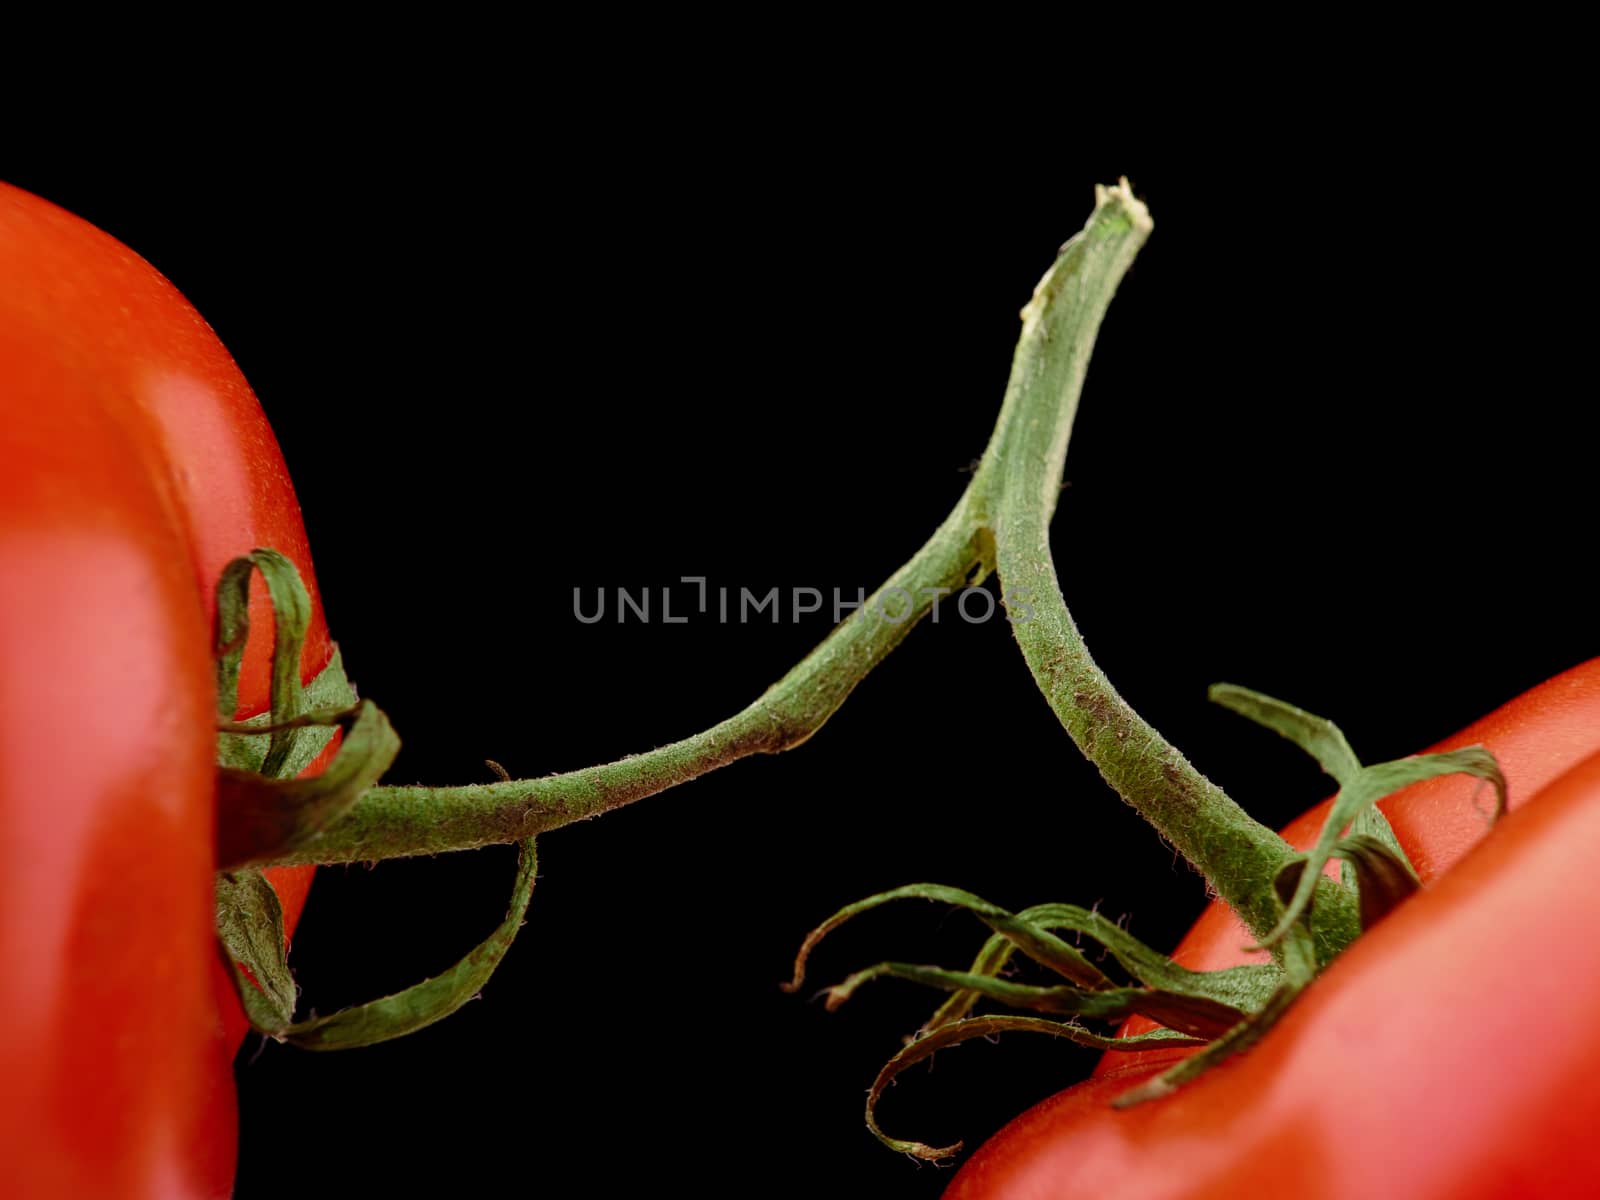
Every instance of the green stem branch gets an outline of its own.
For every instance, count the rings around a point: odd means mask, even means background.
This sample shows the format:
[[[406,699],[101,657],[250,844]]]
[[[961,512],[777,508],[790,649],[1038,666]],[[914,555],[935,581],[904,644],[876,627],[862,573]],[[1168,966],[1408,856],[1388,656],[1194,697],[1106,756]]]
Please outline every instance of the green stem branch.
[[[977,472],[953,510],[918,553],[812,652],[752,705],[701,734],[617,762],[537,779],[454,788],[376,787],[313,840],[273,862],[341,862],[383,859],[517,841],[609,811],[755,753],[778,753],[808,740],[935,603],[938,596],[998,571],[1013,629],[1034,678],[1071,737],[1117,792],[1203,873],[1259,937],[1272,929],[1280,913],[1272,881],[1294,852],[1279,836],[1249,817],[1133,711],[1093,663],[1065,604],[1052,560],[1048,528],[1056,503],[1071,428],[1096,333],[1116,288],[1151,229],[1149,215],[1125,185],[1099,189],[1096,209],[1082,232],[1067,243],[1023,312],[1023,328],[1001,414]],[[1320,957],[1329,957],[1356,934],[1355,906],[1346,892],[1328,888],[1316,898]]]
[[[1271,881],[1295,852],[1281,837],[1252,818],[1133,710],[1095,664],[1067,607],[1051,553],[1049,533],[1081,389],[1098,330],[1118,284],[1153,226],[1146,208],[1123,186],[1103,190],[1086,230],[1066,246],[1027,304],[1002,413],[973,485],[992,517],[997,571],[1008,595],[1026,599],[1031,618],[1012,627],[1033,677],[1070,736],[1107,782],[1204,875],[1257,935],[1277,924],[1279,909]]]

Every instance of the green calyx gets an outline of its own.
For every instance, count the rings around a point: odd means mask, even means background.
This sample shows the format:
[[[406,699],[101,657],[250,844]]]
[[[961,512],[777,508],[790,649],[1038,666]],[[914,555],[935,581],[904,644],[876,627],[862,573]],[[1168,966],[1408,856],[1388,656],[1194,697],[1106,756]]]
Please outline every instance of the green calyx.
[[[508,915],[489,937],[446,972],[397,993],[323,1017],[294,1022],[297,989],[287,962],[287,938],[277,893],[252,862],[306,847],[374,785],[396,756],[400,743],[384,714],[371,701],[357,701],[337,652],[313,681],[302,688],[298,670],[309,618],[309,598],[295,567],[280,553],[262,548],[229,564],[219,584],[217,628],[218,730],[218,874],[215,899],[217,933],[243,1008],[254,1029],[274,1039],[314,1050],[354,1048],[400,1037],[448,1016],[478,994],[505,955],[523,921],[534,887],[536,860],[533,838],[523,841]],[[275,628],[269,712],[246,722],[234,722],[239,667],[248,637],[248,586],[252,571],[260,571],[269,589]],[[335,726],[344,733],[338,752],[319,775],[297,778],[326,747]]]
[[[787,991],[802,988],[809,957],[823,938],[848,920],[895,900],[923,899],[965,909],[994,931],[967,970],[886,961],[856,972],[823,993],[832,1012],[870,981],[893,978],[944,991],[949,997],[886,1065],[869,1093],[866,1124],[888,1147],[918,1157],[943,1159],[960,1149],[889,1137],[879,1127],[875,1108],[886,1084],[905,1067],[959,1041],[1008,1031],[1041,1032],[1100,1049],[1123,1050],[1162,1045],[1198,1047],[1200,1051],[1116,1099],[1120,1108],[1162,1097],[1264,1037],[1324,965],[1314,932],[1312,906],[1334,894],[1359,913],[1364,931],[1418,887],[1416,876],[1375,802],[1410,783],[1450,773],[1471,773],[1494,784],[1504,807],[1504,781],[1492,757],[1480,748],[1415,757],[1363,767],[1334,723],[1254,691],[1220,684],[1211,690],[1211,699],[1285,736],[1315,757],[1342,785],[1313,850],[1290,858],[1275,877],[1279,914],[1269,938],[1276,961],[1209,972],[1185,969],[1096,912],[1065,904],[1042,904],[1014,914],[960,889],[928,884],[911,885],[866,898],[835,913],[803,941]],[[1093,1032],[1082,1020],[1120,1022],[1136,1014],[1166,1028],[1133,1038]],[[1067,982],[1039,985],[1000,977],[1017,953]],[[1057,934],[1065,931],[1100,944],[1125,978],[1112,978]],[[1066,1015],[1065,1021],[1003,1015],[969,1016],[984,1000],[1010,1008]],[[1352,867],[1344,881],[1321,880],[1321,869],[1337,856]]]
[[[1281,915],[1256,948],[1275,948],[1310,909],[1325,866],[1335,855],[1346,859],[1377,888],[1380,874],[1388,888],[1403,887],[1407,878],[1415,885],[1415,875],[1374,804],[1411,783],[1452,773],[1470,774],[1492,784],[1498,797],[1493,820],[1505,813],[1507,784],[1494,757],[1481,747],[1407,758],[1363,767],[1335,724],[1286,703],[1234,685],[1218,684],[1209,689],[1210,699],[1290,739],[1314,758],[1341,785],[1326,823],[1312,851],[1283,865],[1274,881],[1280,885],[1285,872],[1293,872],[1295,879]],[[1360,816],[1375,828],[1356,831],[1359,837],[1341,842],[1340,833]]]

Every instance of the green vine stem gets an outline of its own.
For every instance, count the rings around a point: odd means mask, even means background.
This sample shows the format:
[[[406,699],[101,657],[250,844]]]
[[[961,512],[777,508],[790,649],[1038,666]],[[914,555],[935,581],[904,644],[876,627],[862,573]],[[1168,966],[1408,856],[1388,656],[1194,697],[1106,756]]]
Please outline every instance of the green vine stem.
[[[1296,855],[1286,842],[1247,815],[1132,710],[1094,665],[1068,612],[1051,559],[1048,536],[1073,419],[1096,333],[1117,286],[1152,228],[1149,214],[1124,183],[1098,189],[1096,207],[1083,231],[1066,244],[1024,311],[1022,331],[1001,413],[977,472],[950,514],[916,555],[782,679],[745,710],[696,736],[620,761],[544,778],[462,787],[374,787],[333,824],[298,848],[259,861],[274,864],[378,860],[517,841],[621,807],[754,753],[778,753],[808,740],[943,594],[998,572],[1015,634],[1034,678],[1072,738],[1113,787],[1202,873],[1259,937],[1273,930],[1282,912],[1272,881]],[[1318,891],[1314,912],[1320,960],[1330,957],[1358,933],[1354,899],[1331,885]]]
[[[614,762],[536,779],[456,787],[386,786],[370,789],[342,819],[294,851],[262,860],[262,865],[372,861],[514,842],[606,812],[667,789],[750,755],[781,752],[803,743],[821,727],[857,685],[931,609],[936,597],[958,589],[993,569],[970,513],[970,489],[919,552],[766,693],[738,714],[692,737]]]
[[[1033,677],[1066,730],[1107,782],[1212,882],[1249,928],[1259,935],[1277,925],[1281,910],[1271,883],[1294,852],[1281,837],[1249,816],[1133,710],[1096,666],[1066,605],[1051,554],[1049,535],[1082,384],[1102,318],[1117,285],[1153,226],[1145,207],[1128,193],[1125,181],[1119,189],[1101,189],[1098,206],[1083,235],[1067,246],[1040,283],[1027,307],[999,422],[974,480],[991,518],[998,574],[1008,592],[1028,596],[1033,619],[1012,626]],[[1329,894],[1321,910],[1330,936],[1329,957],[1357,934],[1348,898]]]

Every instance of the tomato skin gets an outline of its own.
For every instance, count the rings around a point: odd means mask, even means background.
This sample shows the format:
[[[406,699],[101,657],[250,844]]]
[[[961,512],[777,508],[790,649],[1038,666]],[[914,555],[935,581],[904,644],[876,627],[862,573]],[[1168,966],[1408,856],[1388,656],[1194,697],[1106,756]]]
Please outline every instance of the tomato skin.
[[[1385,1195],[1458,1198],[1580,1194],[1600,1172],[1600,1144],[1587,1129],[1600,1097],[1600,891],[1593,886],[1593,861],[1600,837],[1600,659],[1544,683],[1442,745],[1484,743],[1501,758],[1512,786],[1513,810],[1488,838],[1471,804],[1472,786],[1442,779],[1398,795],[1385,808],[1429,885],[1346,951],[1258,1046],[1161,1101],[1115,1111],[1109,1100],[1182,1056],[1175,1053],[1107,1056],[1094,1077],[1027,1111],[976,1152],[945,1193],[950,1200],[1106,1195],[1150,1197]],[[1209,967],[1242,960],[1243,930],[1208,913],[1183,943],[1182,960]],[[1319,808],[1286,830],[1299,845],[1315,834]]]
[[[203,737],[213,701],[208,657],[193,632],[205,619],[182,546],[143,467],[127,450],[130,429],[104,416],[105,395],[84,396],[70,406],[12,392],[0,438],[0,579],[0,820],[7,857],[0,911],[0,1078],[0,1160],[16,1195],[133,1196],[217,1194],[190,1175],[196,1148],[212,1154],[234,1117],[209,964],[213,752]],[[0,336],[0,359],[10,386],[54,383],[8,331]]]
[[[298,506],[273,434],[235,363],[202,318],[157,271],[106,234],[38,198],[0,183],[0,663],[0,818],[8,860],[0,918],[0,1017],[0,1172],[15,1195],[119,1197],[228,1195],[238,1134],[230,1062],[246,1027],[211,932],[215,722],[210,646],[216,581],[227,561],[260,545],[278,548],[298,565],[314,601],[302,677],[312,679],[332,655]],[[271,636],[256,636],[246,650],[240,682],[240,718],[266,709]],[[274,873],[291,928],[304,901],[309,869]],[[262,588],[252,592],[252,624],[269,634],[271,613]]]

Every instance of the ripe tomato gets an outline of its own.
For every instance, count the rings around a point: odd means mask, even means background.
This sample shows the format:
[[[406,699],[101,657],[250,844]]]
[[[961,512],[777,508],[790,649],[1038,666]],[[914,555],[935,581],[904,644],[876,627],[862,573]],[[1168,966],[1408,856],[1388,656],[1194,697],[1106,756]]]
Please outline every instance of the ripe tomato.
[[[126,1197],[228,1194],[237,1134],[229,1061],[246,1026],[217,953],[212,927],[215,684],[209,655],[216,580],[229,559],[265,544],[294,560],[310,588],[315,613],[301,668],[309,681],[332,657],[298,507],[273,435],[241,373],[210,328],[159,273],[109,236],[38,198],[0,184],[0,648],[0,816],[9,863],[0,915],[0,1077],[0,1163],[15,1194]],[[268,707],[270,638],[252,637],[239,681],[241,718]],[[275,875],[290,924],[304,902],[309,872]],[[270,630],[270,606],[252,597],[255,627]]]
[[[1483,812],[1473,806],[1473,782],[1450,776],[1410,787],[1381,805],[1427,886],[1337,959],[1261,1044],[1163,1100],[1116,1111],[1109,1101],[1180,1057],[1174,1052],[1106,1056],[1094,1078],[1037,1106],[1008,1125],[971,1158],[945,1193],[953,1200],[1066,1196],[1402,1195],[1417,1198],[1573,1194],[1600,1173],[1600,1148],[1585,1126],[1600,1106],[1600,1035],[1591,1016],[1600,1009],[1600,895],[1591,882],[1600,826],[1600,660],[1593,660],[1533,689],[1437,747],[1484,743],[1500,760],[1510,783],[1512,811],[1488,838]],[[1184,964],[1206,970],[1247,960],[1248,933],[1225,908],[1213,904],[1174,954]],[[1299,847],[1314,841],[1326,804],[1297,819],[1284,833]]]

